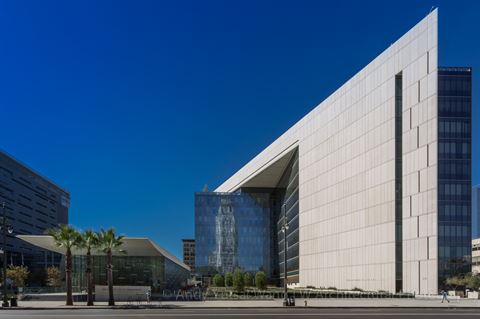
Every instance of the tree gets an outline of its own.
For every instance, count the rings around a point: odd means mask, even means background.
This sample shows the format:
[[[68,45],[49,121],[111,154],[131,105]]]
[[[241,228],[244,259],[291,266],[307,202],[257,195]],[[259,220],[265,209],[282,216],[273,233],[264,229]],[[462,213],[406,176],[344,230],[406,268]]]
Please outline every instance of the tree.
[[[107,279],[109,294],[109,299],[108,303],[110,307],[115,305],[113,291],[113,251],[124,252],[124,251],[120,249],[123,243],[124,236],[117,236],[114,229],[111,228],[107,230],[101,230],[98,234],[98,246],[100,250],[106,254],[107,275]]]
[[[254,280],[253,276],[250,272],[246,272],[244,275],[244,283],[246,287],[252,287],[254,284]]]
[[[18,266],[10,265],[7,269],[7,278],[8,278],[14,282],[17,287],[24,287],[26,279],[27,279],[30,272],[26,266]]]
[[[460,286],[464,286],[466,285],[466,281],[464,276],[454,276],[446,279],[446,284],[452,286],[454,290],[458,290],[456,289]]]
[[[233,274],[231,272],[227,272],[225,275],[225,286],[228,287],[232,287],[233,285]]]
[[[62,283],[61,282],[61,273],[59,268],[54,266],[52,266],[47,268],[47,285],[53,287],[60,287]]]
[[[236,292],[242,292],[244,289],[245,284],[244,283],[244,276],[242,271],[238,268],[234,271],[233,278],[233,286]]]
[[[466,275],[464,279],[466,288],[468,288],[474,290],[478,290],[480,287],[480,275],[470,273]]]
[[[262,271],[260,271],[256,273],[255,278],[255,284],[258,289],[262,289],[262,290],[266,288],[266,276],[264,272]]]
[[[87,292],[87,306],[93,306],[93,286],[92,265],[92,258],[91,253],[92,249],[98,246],[98,236],[95,232],[91,230],[86,230],[81,235],[81,239],[80,246],[86,250],[86,268]]]
[[[224,278],[219,274],[216,274],[213,278],[213,283],[215,287],[223,287],[225,286],[224,282]]]
[[[65,250],[66,260],[65,272],[66,274],[66,287],[67,291],[66,306],[73,305],[72,288],[72,248],[77,247],[80,242],[80,233],[71,226],[67,225],[61,225],[57,228],[48,230],[48,234],[52,237],[54,241],[57,246],[62,248]]]

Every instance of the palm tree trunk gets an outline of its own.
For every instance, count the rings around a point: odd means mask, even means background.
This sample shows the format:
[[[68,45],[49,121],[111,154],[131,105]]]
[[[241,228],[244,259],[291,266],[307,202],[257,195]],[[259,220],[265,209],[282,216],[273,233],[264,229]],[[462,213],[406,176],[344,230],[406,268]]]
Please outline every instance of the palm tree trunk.
[[[67,292],[66,305],[69,306],[73,305],[72,288],[72,255],[70,250],[67,250],[66,255],[66,286]]]
[[[92,258],[91,253],[89,248],[86,255],[86,270],[87,290],[87,306],[93,306],[93,286],[92,265]]]
[[[112,266],[113,268],[112,261],[112,253],[110,250],[107,254],[107,277],[109,293],[109,298],[108,305],[110,306],[114,306],[115,304],[114,300],[113,287],[113,271]]]

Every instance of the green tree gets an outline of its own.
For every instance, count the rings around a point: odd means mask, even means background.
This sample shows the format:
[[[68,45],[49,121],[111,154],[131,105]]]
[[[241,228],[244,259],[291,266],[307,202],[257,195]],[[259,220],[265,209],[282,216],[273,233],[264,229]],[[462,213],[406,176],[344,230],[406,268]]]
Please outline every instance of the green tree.
[[[107,281],[108,285],[109,295],[108,306],[115,306],[113,288],[113,251],[125,252],[119,248],[123,245],[124,236],[117,236],[114,229],[112,228],[106,230],[101,230],[98,234],[98,246],[102,252],[106,254],[107,276]]]
[[[223,276],[219,274],[216,274],[213,278],[213,283],[215,287],[224,287],[225,285]]]
[[[262,290],[266,288],[266,276],[264,272],[262,271],[260,271],[256,273],[255,278],[255,284],[258,289],[262,289]]]
[[[244,280],[244,276],[242,271],[238,268],[234,271],[233,276],[233,286],[236,292],[242,292],[244,289],[245,285]]]
[[[57,246],[62,248],[65,250],[66,262],[65,270],[66,276],[66,287],[67,291],[66,306],[73,305],[72,288],[72,249],[78,246],[80,242],[80,233],[71,226],[67,225],[61,225],[57,228],[48,230],[48,234],[52,237],[54,241]]]
[[[466,288],[468,288],[474,290],[478,290],[480,287],[480,275],[470,273],[466,275],[464,279]]]
[[[245,287],[252,287],[254,284],[254,280],[253,276],[250,272],[246,272],[244,275],[244,281]]]
[[[228,287],[232,287],[233,285],[233,274],[231,272],[227,272],[225,275],[225,286]]]
[[[91,252],[93,248],[97,247],[99,242],[97,233],[91,230],[85,230],[81,235],[81,239],[80,246],[86,250],[86,260],[85,258],[86,266],[85,271],[86,275],[87,285],[87,306],[93,306],[93,287],[92,264],[92,257]]]
[[[47,286],[56,287],[60,287],[62,283],[61,282],[61,272],[59,268],[54,266],[52,266],[47,268]]]
[[[459,287],[465,286],[467,282],[466,281],[464,276],[454,276],[446,279],[446,284],[450,286],[455,290]]]
[[[7,269],[7,278],[11,279],[15,284],[18,287],[24,287],[26,279],[27,279],[30,272],[26,266],[19,266],[9,265]]]

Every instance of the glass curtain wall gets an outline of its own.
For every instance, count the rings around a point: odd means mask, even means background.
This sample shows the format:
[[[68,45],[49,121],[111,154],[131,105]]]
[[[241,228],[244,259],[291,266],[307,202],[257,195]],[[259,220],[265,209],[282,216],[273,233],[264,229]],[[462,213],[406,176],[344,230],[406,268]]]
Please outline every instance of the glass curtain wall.
[[[299,277],[299,232],[298,151],[295,151],[278,184],[272,188],[243,188],[234,193],[226,193],[204,192],[195,194],[195,214],[196,272],[202,277],[211,277],[217,273],[231,272],[238,267],[244,271],[255,272],[260,270],[265,272],[272,284],[281,284],[283,276],[284,254],[284,235],[281,231],[285,213],[289,224],[288,233],[287,265],[288,283],[298,283]]]
[[[113,269],[114,285],[123,286],[151,286],[153,292],[159,292],[165,290],[173,290],[178,289],[185,285],[189,275],[189,271],[162,256],[113,256]],[[92,256],[92,272],[95,285],[107,285],[106,260],[106,256]],[[85,264],[86,256],[74,256],[73,261],[73,285],[82,289],[86,288]]]
[[[471,255],[471,68],[439,68],[438,77],[439,94],[438,101],[438,137],[439,141],[438,148],[438,213],[439,281],[439,288],[445,287],[445,279],[453,275],[470,271]]]
[[[276,194],[277,204],[275,208],[277,215],[278,260],[279,278],[283,285],[284,273],[284,260],[285,234],[282,230],[285,216],[288,224],[287,237],[287,283],[299,283],[299,192],[298,151],[296,151],[289,164],[276,189]]]
[[[204,277],[210,277],[217,273],[233,272],[237,267],[249,272],[263,271],[270,277],[272,273],[271,260],[271,224],[270,193],[253,193],[247,192],[225,193],[204,192],[195,194],[195,210],[196,272]]]

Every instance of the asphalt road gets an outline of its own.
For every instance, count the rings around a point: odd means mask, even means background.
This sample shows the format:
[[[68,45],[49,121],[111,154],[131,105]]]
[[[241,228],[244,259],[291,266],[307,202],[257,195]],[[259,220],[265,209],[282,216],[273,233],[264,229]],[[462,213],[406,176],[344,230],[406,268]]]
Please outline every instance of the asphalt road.
[[[106,309],[40,310],[0,310],[0,319],[17,319],[21,318],[44,319],[69,318],[73,319],[92,318],[119,318],[123,319],[134,318],[174,318],[178,319],[201,318],[214,318],[218,319],[237,318],[247,318],[251,319],[260,318],[264,319],[283,318],[293,318],[297,319],[308,318],[333,318],[337,319],[346,318],[418,318],[426,319],[432,318],[480,318],[480,311],[476,309],[379,309],[307,309],[298,308],[294,309],[176,309],[172,310],[160,309],[140,309],[136,310]]]

